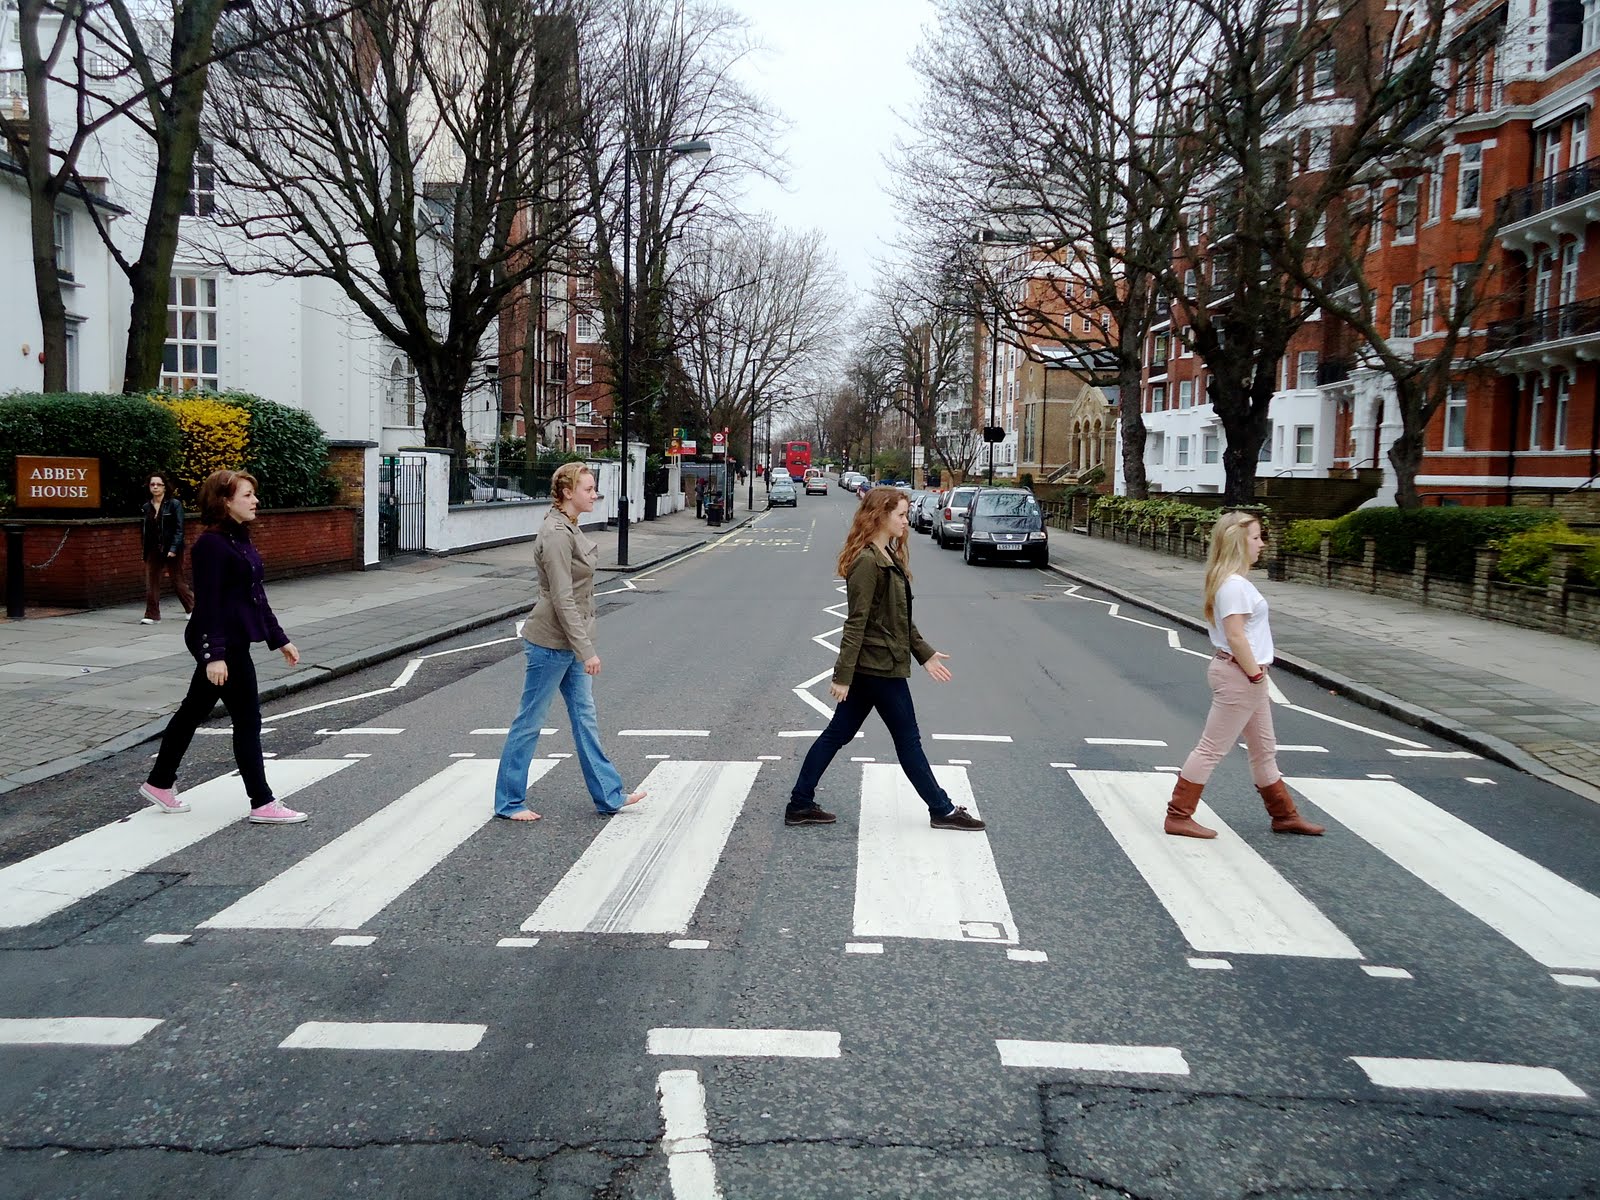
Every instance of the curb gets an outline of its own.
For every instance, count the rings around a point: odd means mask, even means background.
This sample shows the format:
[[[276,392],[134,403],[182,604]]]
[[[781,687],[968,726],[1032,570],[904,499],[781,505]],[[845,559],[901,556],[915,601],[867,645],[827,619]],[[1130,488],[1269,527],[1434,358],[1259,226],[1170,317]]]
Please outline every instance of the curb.
[[[521,601],[469,616],[442,627],[320,664],[263,685],[258,695],[264,704],[405,655],[409,652],[526,613],[529,603]],[[97,746],[0,778],[0,795],[115,755],[162,736],[171,716],[167,714],[123,733]],[[716,540],[711,535],[643,563],[612,569],[614,574],[644,571],[693,552]],[[754,514],[725,530],[730,532],[762,514]]]
[[[1277,652],[1274,664],[1376,711],[1544,781],[1592,802],[1600,803],[1600,790],[1581,780],[1560,773],[1513,744],[1495,736],[1478,731],[1428,709],[1403,700],[1296,655]],[[1196,618],[1052,561],[1048,569],[1195,631],[1206,632],[1207,626]]]

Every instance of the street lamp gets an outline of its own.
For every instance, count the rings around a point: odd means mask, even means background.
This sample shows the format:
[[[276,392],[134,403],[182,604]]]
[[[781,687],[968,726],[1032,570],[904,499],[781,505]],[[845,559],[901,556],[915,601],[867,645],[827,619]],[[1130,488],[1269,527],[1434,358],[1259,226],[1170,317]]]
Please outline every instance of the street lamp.
[[[623,262],[621,327],[620,386],[620,428],[622,477],[618,502],[618,566],[628,566],[629,502],[629,467],[628,424],[631,396],[631,261],[633,254],[631,220],[632,163],[634,155],[660,153],[704,159],[711,153],[710,142],[704,139],[686,141],[649,147],[624,147]]]
[[[990,380],[990,420],[985,432],[985,441],[988,457],[988,482],[991,487],[994,483],[995,453],[996,442],[990,439],[996,427],[998,325],[1001,318],[1000,291],[991,281],[990,288],[994,304],[994,321],[991,327]],[[1034,241],[1029,235],[1017,231],[981,228],[974,234],[974,240],[980,244],[1029,245]]]

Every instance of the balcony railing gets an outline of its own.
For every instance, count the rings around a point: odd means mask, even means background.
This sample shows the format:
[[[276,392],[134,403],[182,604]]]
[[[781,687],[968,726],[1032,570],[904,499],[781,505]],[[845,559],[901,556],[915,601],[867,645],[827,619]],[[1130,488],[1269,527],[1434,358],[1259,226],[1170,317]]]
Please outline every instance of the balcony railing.
[[[1538,214],[1600,191],[1600,157],[1596,157],[1560,173],[1507,194],[1499,202],[1497,216],[1502,226],[1526,220]]]
[[[1539,311],[1517,319],[1489,324],[1487,332],[1487,348],[1491,351],[1502,351],[1530,347],[1545,343],[1583,336],[1600,334],[1600,299],[1590,299]]]

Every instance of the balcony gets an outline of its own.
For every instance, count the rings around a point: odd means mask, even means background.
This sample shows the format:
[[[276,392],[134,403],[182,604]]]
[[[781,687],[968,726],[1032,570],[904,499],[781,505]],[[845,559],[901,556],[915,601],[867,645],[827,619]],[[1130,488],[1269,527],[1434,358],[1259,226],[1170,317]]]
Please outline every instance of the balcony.
[[[1563,236],[1580,236],[1589,223],[1600,220],[1600,156],[1570,169],[1507,194],[1497,204],[1497,217],[1500,223],[1500,239],[1507,247],[1532,256],[1541,245],[1555,247]]]
[[[1496,367],[1503,373],[1519,373],[1556,367],[1574,368],[1578,363],[1600,359],[1600,299],[1590,299],[1542,310],[1519,318],[1490,324],[1487,331],[1486,350],[1496,358]]]

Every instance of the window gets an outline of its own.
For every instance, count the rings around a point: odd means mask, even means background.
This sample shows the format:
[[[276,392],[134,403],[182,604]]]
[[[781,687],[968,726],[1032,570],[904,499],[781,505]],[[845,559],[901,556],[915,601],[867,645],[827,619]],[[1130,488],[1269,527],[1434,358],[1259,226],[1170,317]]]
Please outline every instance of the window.
[[[1092,332],[1093,328],[1093,323],[1090,317],[1085,314],[1080,317],[1081,332],[1086,333]]]
[[[593,453],[592,443],[586,442],[577,442],[575,445],[575,453],[585,458],[592,457]]]
[[[575,423],[581,425],[595,425],[592,399],[580,398],[575,399]],[[579,360],[581,369],[581,360]]]
[[[1332,131],[1325,128],[1312,131],[1309,136],[1306,164],[1307,169],[1313,171],[1323,171],[1328,169],[1331,158]]]
[[[1408,285],[1395,285],[1392,293],[1390,319],[1390,338],[1409,338],[1411,331],[1412,286]]]
[[[1475,265],[1471,263],[1456,263],[1452,269],[1452,283],[1451,310],[1447,317],[1453,322],[1459,322],[1465,328],[1470,328],[1472,310],[1475,306],[1475,300],[1472,294],[1476,272]]]
[[[1441,220],[1444,182],[1444,168],[1442,155],[1432,161],[1428,178],[1428,200],[1427,223],[1432,224]]]
[[[1308,290],[1302,289],[1300,293],[1300,304],[1306,321],[1316,321],[1321,319],[1322,313],[1320,306],[1315,303]]]
[[[1179,467],[1187,467],[1189,463],[1189,450],[1190,438],[1186,436],[1179,436],[1176,440],[1176,458],[1175,465]]]
[[[1437,305],[1438,281],[1436,268],[1430,267],[1424,273],[1422,289],[1420,321],[1420,331],[1424,333],[1432,332]]]
[[[1156,385],[1151,388],[1151,412],[1164,412],[1166,408],[1166,385]]]
[[[1100,319],[1101,330],[1109,333],[1111,322],[1111,318],[1109,312],[1102,312]]]
[[[417,402],[416,379],[408,361],[402,357],[396,357],[391,364],[385,392],[385,425],[413,427],[420,425],[420,407]]]
[[[1270,427],[1267,433],[1263,440],[1258,451],[1258,463],[1270,463],[1273,457],[1272,450],[1272,436]]]
[[[1297,357],[1297,364],[1296,387],[1300,389],[1310,389],[1318,387],[1319,351],[1300,351]]]
[[[65,346],[66,392],[76,392],[80,390],[79,367],[80,322],[68,318],[65,324]]]
[[[54,250],[56,269],[58,278],[69,281],[74,280],[74,261],[73,214],[67,210],[56,210],[54,214]]]
[[[1318,216],[1307,245],[1319,247],[1325,245],[1327,216],[1325,212],[1321,212]]]
[[[1184,380],[1179,383],[1179,399],[1178,408],[1185,409],[1192,407],[1194,403],[1194,385],[1192,380]]]
[[[1313,96],[1325,96],[1334,92],[1336,55],[1332,47],[1317,52],[1314,62],[1313,83]]]
[[[1600,46],[1600,0],[1583,0],[1580,52],[1585,53]]]
[[[1579,256],[1582,246],[1579,240],[1565,242],[1561,251],[1561,262],[1559,303],[1564,307],[1575,303],[1577,299]]]
[[[575,326],[575,341],[582,343],[590,343],[598,341],[597,321],[594,314],[586,312],[581,312],[576,315]]]
[[[219,387],[218,315],[217,310],[218,283],[215,277],[173,274],[169,282],[167,338],[164,348],[161,385],[173,391],[216,391]]]
[[[1416,238],[1417,222],[1417,182],[1414,177],[1401,182],[1396,198],[1395,241],[1412,241]]]
[[[189,194],[185,199],[181,211],[184,216],[208,217],[214,214],[215,205],[216,172],[211,144],[203,140],[197,144],[191,172]]]
[[[1202,461],[1207,464],[1217,464],[1220,460],[1220,439],[1217,430],[1205,430],[1202,436]]]
[[[1296,426],[1294,432],[1294,461],[1296,466],[1308,466],[1314,464],[1314,438],[1315,430],[1313,426]]]
[[[1555,409],[1555,424],[1553,448],[1559,450],[1567,449],[1568,441],[1568,424],[1570,401],[1570,375],[1564,373],[1560,376],[1557,389]]]
[[[1569,166],[1576,167],[1587,161],[1587,113],[1580,113],[1572,119],[1569,149]],[[1600,11],[1600,6],[1594,6],[1595,11]]]
[[[1164,435],[1159,432],[1151,432],[1148,438],[1146,446],[1146,464],[1160,466],[1164,461]]]
[[[575,375],[575,382],[578,386],[593,384],[593,357],[579,356],[574,359]]]
[[[1197,272],[1194,268],[1190,268],[1185,272],[1184,281],[1184,293],[1185,297],[1192,299],[1197,296]]]
[[[1528,448],[1533,451],[1542,449],[1542,431],[1544,411],[1544,384],[1536,380],[1531,388],[1529,422]]]
[[[1153,369],[1165,368],[1168,359],[1170,335],[1166,333],[1154,335],[1153,342],[1151,365]]]
[[[1450,385],[1445,406],[1444,449],[1466,449],[1466,420],[1467,400],[1465,383],[1454,383]]]
[[[595,281],[592,275],[583,274],[576,277],[575,290],[577,298],[581,300],[591,300],[595,294]]]
[[[1458,170],[1456,209],[1458,213],[1478,211],[1480,202],[1482,167],[1482,146],[1478,144],[1460,146]]]

